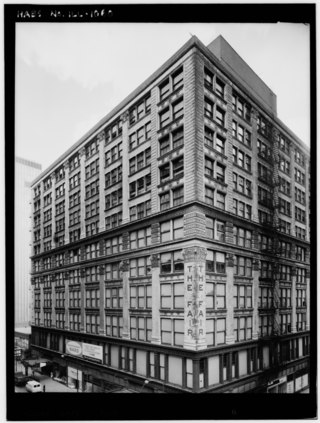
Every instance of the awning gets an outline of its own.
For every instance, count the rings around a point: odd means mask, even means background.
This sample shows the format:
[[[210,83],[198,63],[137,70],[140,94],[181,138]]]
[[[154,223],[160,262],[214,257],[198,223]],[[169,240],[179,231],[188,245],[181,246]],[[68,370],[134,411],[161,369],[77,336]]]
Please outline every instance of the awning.
[[[23,363],[29,367],[42,367],[51,362],[51,361],[45,358],[41,358],[39,359],[33,359],[23,360]]]

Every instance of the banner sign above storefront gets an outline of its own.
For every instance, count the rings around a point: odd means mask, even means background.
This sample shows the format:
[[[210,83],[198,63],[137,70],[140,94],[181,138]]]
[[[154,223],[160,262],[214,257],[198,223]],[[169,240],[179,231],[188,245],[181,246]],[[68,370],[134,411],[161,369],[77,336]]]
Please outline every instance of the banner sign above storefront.
[[[102,346],[74,341],[66,339],[66,353],[74,356],[87,358],[87,359],[101,363],[102,363],[103,359],[103,353]]]
[[[83,356],[92,360],[103,363],[102,362],[103,353],[102,350],[102,346],[95,345],[91,344],[84,343],[82,344],[83,348]]]

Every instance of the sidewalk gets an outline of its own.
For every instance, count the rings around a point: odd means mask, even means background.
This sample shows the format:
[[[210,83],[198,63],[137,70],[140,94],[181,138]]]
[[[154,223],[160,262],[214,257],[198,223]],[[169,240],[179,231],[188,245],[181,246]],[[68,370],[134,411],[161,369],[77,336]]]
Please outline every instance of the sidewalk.
[[[70,388],[62,383],[59,382],[54,380],[49,376],[36,372],[35,371],[35,376],[37,380],[41,383],[42,387],[45,386],[45,393],[59,392],[72,393],[77,393],[77,390],[73,388]],[[17,366],[16,371],[20,371],[24,374],[25,374],[25,370],[24,366],[20,363],[17,363]],[[26,391],[25,387],[15,387],[15,392],[20,392],[25,393]],[[28,375],[32,378],[32,373],[29,369]]]

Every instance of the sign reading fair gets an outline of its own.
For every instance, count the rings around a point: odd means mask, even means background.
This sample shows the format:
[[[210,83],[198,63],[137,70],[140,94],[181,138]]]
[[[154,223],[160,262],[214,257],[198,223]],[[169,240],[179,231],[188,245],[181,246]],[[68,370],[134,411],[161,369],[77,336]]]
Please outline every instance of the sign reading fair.
[[[87,358],[93,361],[100,362],[102,363],[102,359],[103,355],[102,346],[101,346],[74,341],[68,340],[66,340],[66,353],[74,356]]]

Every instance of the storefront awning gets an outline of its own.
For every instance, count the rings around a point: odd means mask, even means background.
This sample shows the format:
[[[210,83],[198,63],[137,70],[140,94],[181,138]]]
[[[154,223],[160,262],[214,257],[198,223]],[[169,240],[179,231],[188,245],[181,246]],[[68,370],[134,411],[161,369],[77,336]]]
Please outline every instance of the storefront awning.
[[[50,360],[43,358],[39,358],[41,359],[33,359],[23,360],[23,364],[27,365],[29,367],[42,367],[51,362]]]

